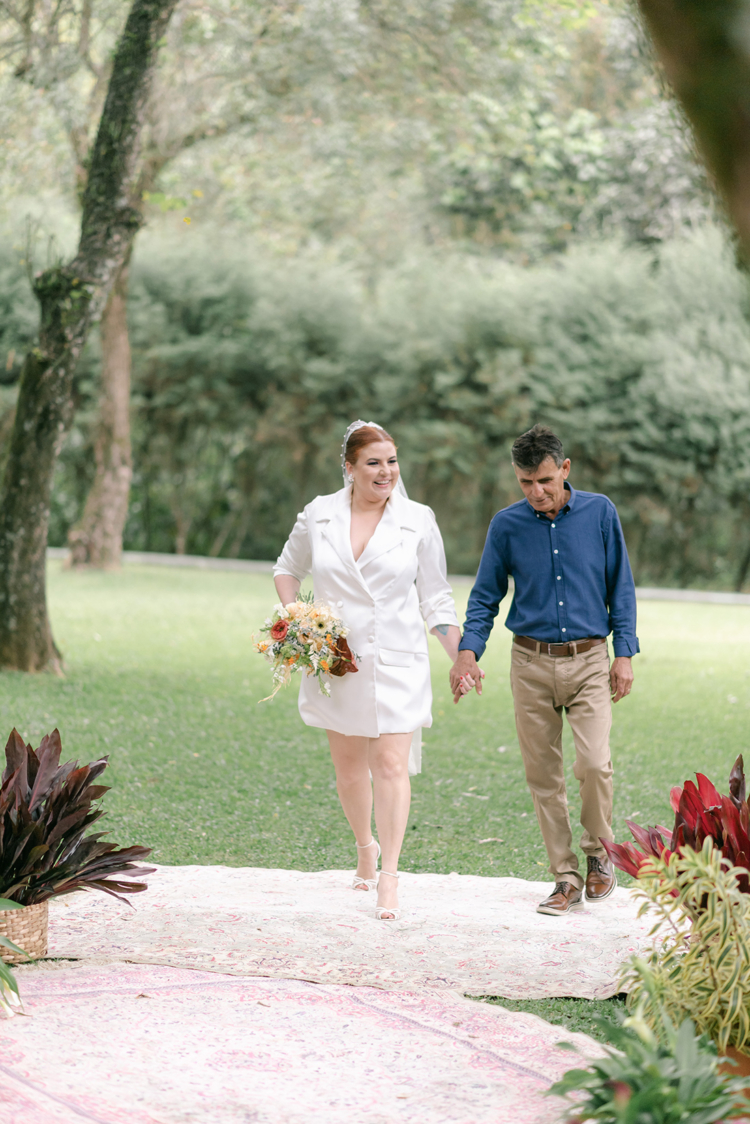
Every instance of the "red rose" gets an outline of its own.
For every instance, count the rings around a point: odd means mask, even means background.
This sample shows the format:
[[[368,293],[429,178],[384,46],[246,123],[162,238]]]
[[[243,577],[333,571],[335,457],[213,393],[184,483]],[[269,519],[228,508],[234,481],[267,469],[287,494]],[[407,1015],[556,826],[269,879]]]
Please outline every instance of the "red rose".
[[[285,638],[289,629],[289,622],[286,620],[280,620],[273,624],[270,630],[270,636],[275,641],[280,641]]]

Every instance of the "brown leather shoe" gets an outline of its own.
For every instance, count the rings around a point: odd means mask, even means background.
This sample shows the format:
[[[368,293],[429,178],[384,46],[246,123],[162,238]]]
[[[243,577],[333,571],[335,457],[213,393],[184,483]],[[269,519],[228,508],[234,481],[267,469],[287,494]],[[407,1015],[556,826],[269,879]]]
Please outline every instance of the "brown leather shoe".
[[[537,913],[553,915],[561,915],[584,909],[583,891],[564,880],[555,884],[553,892],[537,906]]]
[[[609,859],[592,856],[587,856],[588,869],[585,888],[586,900],[595,902],[604,900],[612,894],[617,886],[616,874]]]

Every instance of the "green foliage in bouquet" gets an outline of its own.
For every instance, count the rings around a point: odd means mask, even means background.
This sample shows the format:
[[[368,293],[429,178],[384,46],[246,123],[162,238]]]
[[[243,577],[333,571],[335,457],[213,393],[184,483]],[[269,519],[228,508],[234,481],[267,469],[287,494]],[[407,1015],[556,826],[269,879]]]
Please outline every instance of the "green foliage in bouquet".
[[[80,889],[97,889],[116,896],[146,890],[146,883],[120,880],[111,876],[126,873],[148,875],[155,868],[135,866],[135,862],[149,856],[151,849],[140,846],[118,849],[115,844],[103,841],[103,833],[86,834],[87,829],[105,813],[94,804],[108,791],[108,787],[94,783],[108,766],[106,757],[84,766],[71,761],[60,766],[61,742],[58,730],[46,736],[36,751],[26,744],[14,728],[5,749],[7,764],[0,783],[0,894],[20,905],[31,905]]]
[[[637,893],[644,901],[639,913],[652,912],[658,917],[652,932],[659,939],[647,959],[633,958],[623,980],[623,989],[629,992],[628,1008],[637,1008],[650,1028],[658,1033],[664,1012],[675,1024],[690,1017],[699,1031],[712,1039],[723,1052],[729,1045],[742,1051],[750,1041],[750,897],[740,889],[740,879],[748,873],[744,868],[732,867],[708,837],[699,852],[687,847],[665,858],[652,858],[640,868]]]
[[[748,1083],[744,1080],[721,1075],[715,1044],[697,1034],[692,1021],[686,1018],[678,1028],[663,1013],[658,1037],[637,1013],[618,1026],[605,1019],[596,1019],[605,1037],[614,1049],[608,1049],[605,1057],[595,1061],[586,1069],[571,1069],[549,1091],[550,1095],[582,1094],[568,1118],[571,1124],[598,1121],[604,1124],[717,1124],[738,1108],[745,1106],[743,1092]]]

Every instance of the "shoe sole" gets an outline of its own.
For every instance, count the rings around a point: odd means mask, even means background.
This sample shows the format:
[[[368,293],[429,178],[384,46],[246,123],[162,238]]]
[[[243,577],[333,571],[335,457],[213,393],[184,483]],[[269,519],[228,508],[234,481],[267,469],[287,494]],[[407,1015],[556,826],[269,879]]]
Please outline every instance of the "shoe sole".
[[[617,887],[617,882],[615,878],[612,887],[606,892],[608,893],[602,895],[591,897],[586,893],[585,894],[586,901],[594,903],[604,901],[614,892]]]
[[[568,908],[564,910],[557,909],[552,907],[545,907],[541,905],[537,907],[536,912],[541,914],[555,916],[563,916],[571,912],[582,911],[585,907],[585,902],[582,900],[578,902],[570,904]]]

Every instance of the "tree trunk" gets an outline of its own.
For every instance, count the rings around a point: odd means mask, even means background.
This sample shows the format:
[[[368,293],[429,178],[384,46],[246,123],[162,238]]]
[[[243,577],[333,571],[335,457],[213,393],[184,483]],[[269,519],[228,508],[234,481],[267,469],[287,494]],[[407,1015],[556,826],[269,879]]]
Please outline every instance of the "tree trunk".
[[[9,455],[0,491],[0,667],[26,671],[60,668],[60,655],[53,640],[46,607],[45,562],[51,488],[56,459],[73,413],[72,382],[76,363],[95,319],[100,315],[116,277],[125,262],[143,218],[131,205],[147,98],[160,43],[177,0],[134,0],[115,54],[110,82],[92,154],[82,210],[81,235],[77,255],[70,263],[47,270],[37,277],[34,288],[41,310],[39,344],[25,357]]]
[[[128,260],[119,271],[102,315],[101,328],[102,362],[99,414],[94,443],[95,475],[81,518],[68,532],[72,566],[91,566],[104,569],[120,567],[123,532],[127,517],[132,468],[130,429],[130,399],[131,355],[127,321]]]
[[[192,518],[184,513],[180,505],[179,498],[172,505],[172,513],[175,524],[175,554],[182,555],[186,554],[187,539],[192,522]]]
[[[750,569],[750,545],[742,556],[736,575],[735,582],[735,591],[738,593],[742,592],[743,587],[747,578],[748,572]]]
[[[725,200],[731,218],[739,234],[746,256],[750,256],[750,54],[746,32],[747,5],[736,0],[638,0],[638,5],[652,38],[666,76],[693,127],[697,143],[705,162]]]

